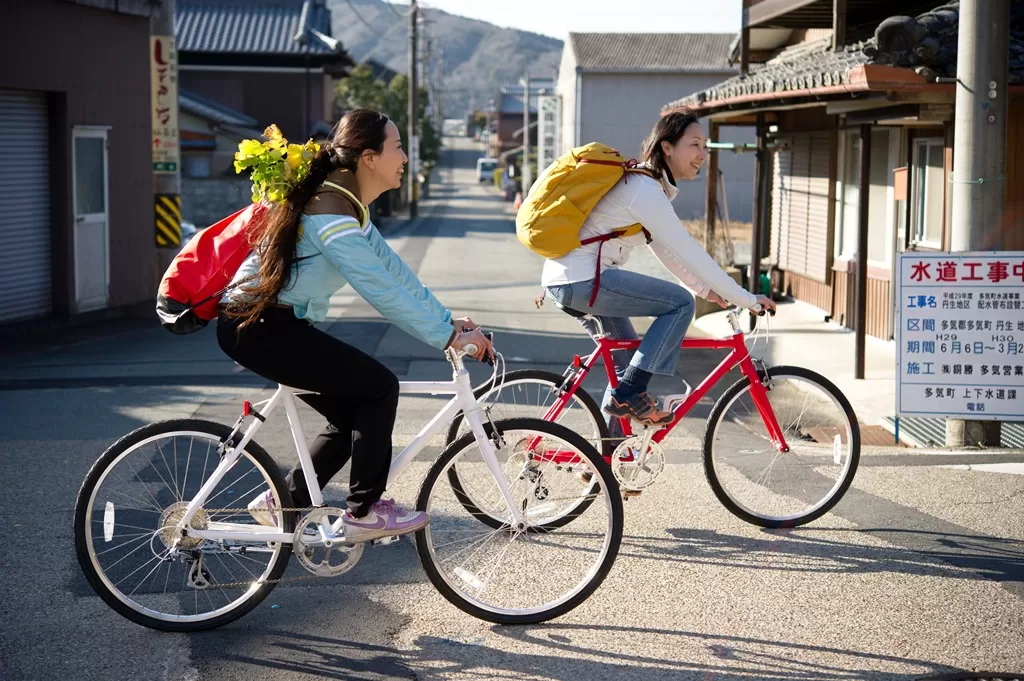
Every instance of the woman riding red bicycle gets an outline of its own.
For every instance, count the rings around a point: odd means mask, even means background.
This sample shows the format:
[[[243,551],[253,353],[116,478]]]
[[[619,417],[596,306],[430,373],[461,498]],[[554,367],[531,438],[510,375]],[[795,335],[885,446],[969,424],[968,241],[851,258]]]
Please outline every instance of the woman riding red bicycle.
[[[661,117],[642,146],[642,166],[654,175],[632,174],[622,180],[597,203],[580,230],[581,241],[639,223],[649,232],[611,240],[579,247],[563,257],[546,260],[541,281],[547,292],[562,308],[596,317],[610,337],[617,340],[634,340],[638,337],[629,317],[650,316],[657,318],[628,362],[621,352],[613,354],[619,386],[608,386],[602,405],[613,437],[622,436],[618,418],[626,417],[648,425],[661,426],[673,421],[673,412],[662,410],[647,390],[652,375],[674,375],[682,340],[694,314],[694,293],[724,307],[729,303],[745,308],[775,311],[775,303],[765,296],[756,296],[740,287],[687,232],[670,203],[677,194],[676,180],[694,180],[706,158],[706,139],[695,114],[683,109]],[[634,248],[647,243],[660,262],[686,286],[622,269]],[[598,332],[593,319],[579,320],[593,338]]]

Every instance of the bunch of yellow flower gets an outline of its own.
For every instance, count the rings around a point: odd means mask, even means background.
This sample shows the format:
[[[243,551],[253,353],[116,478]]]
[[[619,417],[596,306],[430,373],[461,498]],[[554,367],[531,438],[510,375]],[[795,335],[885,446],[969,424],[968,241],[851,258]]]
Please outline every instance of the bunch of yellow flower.
[[[320,149],[319,145],[310,140],[305,145],[289,144],[276,125],[270,125],[263,134],[266,141],[247,139],[239,143],[239,148],[234,157],[234,167],[237,174],[248,168],[252,182],[252,199],[254,203],[264,201],[275,203],[284,202],[292,188],[304,180],[308,173],[311,160]]]

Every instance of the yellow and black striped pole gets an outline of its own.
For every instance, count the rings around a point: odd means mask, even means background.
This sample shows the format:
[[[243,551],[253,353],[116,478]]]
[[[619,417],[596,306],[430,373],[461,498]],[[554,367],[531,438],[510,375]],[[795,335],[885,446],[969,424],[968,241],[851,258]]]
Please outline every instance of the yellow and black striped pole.
[[[177,194],[156,194],[154,199],[156,245],[160,247],[177,247],[181,245],[181,197]]]

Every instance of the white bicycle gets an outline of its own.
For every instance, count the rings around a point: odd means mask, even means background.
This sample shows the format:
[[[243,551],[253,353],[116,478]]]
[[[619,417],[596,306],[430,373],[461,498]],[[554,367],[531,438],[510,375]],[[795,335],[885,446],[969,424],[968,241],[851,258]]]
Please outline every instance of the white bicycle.
[[[294,396],[307,393],[281,385],[269,400],[246,407],[233,427],[192,418],[148,424],[123,437],[104,452],[90,470],[78,494],[74,524],[76,551],[82,570],[97,594],[118,613],[141,625],[168,631],[194,631],[217,627],[237,619],[257,606],[282,579],[290,554],[313,576],[328,577],[345,573],[356,565],[366,545],[344,541],[341,509],[324,506],[298,415]],[[402,382],[403,394],[454,395],[392,463],[388,485],[404,473],[420,451],[458,414],[463,414],[472,431],[447,446],[429,468],[417,498],[417,508],[430,514],[431,523],[415,535],[418,556],[431,582],[448,601],[471,615],[495,623],[528,625],[560,616],[583,602],[603,582],[619,550],[623,525],[622,499],[610,467],[583,437],[558,424],[525,417],[491,422],[485,406],[477,401],[460,353],[448,352],[454,379],[449,382]],[[283,406],[314,506],[295,510],[283,477],[272,457],[252,438],[278,406]],[[275,527],[256,524],[246,505],[270,488],[282,508],[272,510]],[[580,514],[568,530],[551,523],[574,511]]]

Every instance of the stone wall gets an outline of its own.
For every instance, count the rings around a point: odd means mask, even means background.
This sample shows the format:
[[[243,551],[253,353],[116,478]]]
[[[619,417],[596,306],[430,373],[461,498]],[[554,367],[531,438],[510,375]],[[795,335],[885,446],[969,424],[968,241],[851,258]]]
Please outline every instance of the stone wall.
[[[206,227],[248,205],[251,201],[251,182],[247,179],[229,177],[200,179],[182,178],[182,219],[191,222],[201,229]]]

